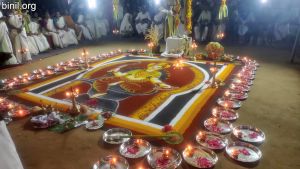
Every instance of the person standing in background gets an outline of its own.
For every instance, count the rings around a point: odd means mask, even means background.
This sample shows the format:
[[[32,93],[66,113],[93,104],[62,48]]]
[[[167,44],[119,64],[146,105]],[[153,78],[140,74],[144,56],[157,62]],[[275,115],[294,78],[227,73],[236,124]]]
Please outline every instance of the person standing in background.
[[[54,47],[58,48],[62,48],[64,47],[63,44],[61,37],[60,38],[59,33],[55,27],[53,19],[51,18],[49,12],[46,12],[45,17],[45,21],[44,19],[45,25],[45,27],[44,34],[51,37],[53,42]]]
[[[86,40],[93,40],[92,36],[89,30],[84,21],[85,21],[85,17],[82,12],[80,12],[77,19],[77,24],[76,24],[78,28],[79,32],[78,35],[77,39],[78,37],[78,40],[81,40],[83,38]]]
[[[29,25],[28,23],[29,31],[29,38],[33,38],[38,48],[39,52],[43,52],[51,48],[48,42],[46,37],[41,33],[40,28],[40,23],[39,25],[38,20],[34,19],[29,16],[28,18],[29,20]]]
[[[1,56],[3,53],[7,57],[9,58],[0,58],[2,59],[0,60],[4,62],[4,65],[18,64],[18,62],[14,54],[13,53],[13,49],[10,38],[9,37],[9,32],[7,26],[5,22],[5,17],[3,15],[1,9],[0,12],[0,50]]]
[[[140,11],[135,19],[136,25],[136,29],[138,34],[141,35],[145,35],[149,27],[151,22],[151,18],[149,13],[146,10],[145,6],[143,6],[140,10]]]
[[[132,15],[130,13],[126,13],[123,18],[123,19],[121,23],[120,29],[120,33],[122,36],[126,36],[127,37],[133,34],[132,19]]]
[[[61,37],[64,47],[66,47],[70,45],[77,45],[78,43],[74,28],[73,30],[72,28],[69,28],[66,24],[65,19],[64,17],[60,15],[60,12],[56,12],[57,21],[56,21],[55,25],[57,26],[59,35]]]
[[[208,7],[209,6],[205,6],[203,11],[201,13],[197,20],[197,23],[199,23],[200,29],[199,28],[199,33],[200,41],[202,41],[202,42],[207,40],[207,38],[209,26],[211,24],[211,20],[212,18],[211,13]]]
[[[24,63],[32,60],[31,55],[29,51],[28,40],[26,32],[23,24],[24,20],[22,13],[18,11],[14,10],[12,10],[9,15],[8,21],[9,25],[11,28],[10,37],[13,43],[14,48],[16,56],[18,63]]]

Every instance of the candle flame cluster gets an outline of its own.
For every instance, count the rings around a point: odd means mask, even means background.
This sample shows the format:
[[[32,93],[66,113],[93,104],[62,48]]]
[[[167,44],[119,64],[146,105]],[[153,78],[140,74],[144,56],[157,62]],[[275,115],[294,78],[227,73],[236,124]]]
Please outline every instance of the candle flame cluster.
[[[29,53],[29,49],[25,48],[20,48],[22,49],[18,49],[17,52],[22,54],[26,54],[28,51]]]
[[[67,97],[78,97],[79,93],[79,89],[77,88],[75,89],[71,88],[70,91],[67,91],[66,94]]]
[[[198,46],[196,42],[194,40],[191,46],[194,51]]]
[[[182,69],[184,67],[184,63],[183,59],[179,59],[175,60],[175,61],[173,65],[174,68],[177,69]]]
[[[222,39],[226,36],[225,35],[222,31],[221,33],[217,34],[217,39],[221,40]]]
[[[211,73],[213,73],[217,72],[217,68],[215,67],[211,67],[210,70]]]
[[[151,50],[154,46],[154,43],[153,42],[149,42],[151,43],[148,43],[148,46]]]
[[[113,29],[112,32],[114,35],[118,35],[120,33],[118,29]]]

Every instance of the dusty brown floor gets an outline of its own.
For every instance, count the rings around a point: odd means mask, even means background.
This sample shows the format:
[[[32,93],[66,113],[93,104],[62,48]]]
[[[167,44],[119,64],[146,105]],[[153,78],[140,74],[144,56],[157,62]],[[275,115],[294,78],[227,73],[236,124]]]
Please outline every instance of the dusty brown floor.
[[[300,68],[299,64],[294,65],[288,64],[289,56],[288,51],[271,49],[244,47],[227,47],[226,52],[242,55],[251,55],[257,59],[261,65],[258,71],[254,86],[252,88],[249,99],[244,102],[243,106],[239,111],[241,118],[233,124],[250,124],[261,128],[265,133],[267,138],[265,143],[260,146],[263,153],[263,157],[259,164],[253,168],[262,169],[293,169],[300,168]],[[36,132],[22,128],[27,121],[27,119],[12,123],[8,127],[10,132],[15,143],[25,169],[78,169],[91,168],[93,162],[103,155],[111,154],[111,152],[117,154],[116,147],[109,147],[97,144],[101,136],[102,131],[92,132],[88,132],[81,128],[62,134],[58,134],[47,131]],[[0,71],[0,78],[14,75],[48,65],[77,56],[81,49],[77,49],[69,52],[38,61],[22,66],[10,69]],[[113,49],[141,48],[147,46],[143,43],[113,42],[114,43],[102,44],[99,46],[89,46],[88,49],[91,54],[95,54]],[[224,157],[223,153],[219,153],[219,162],[214,169],[240,169],[247,168],[240,165],[236,164]],[[139,166],[134,164],[131,168],[136,168]],[[141,159],[138,163],[142,163]],[[184,166],[180,168],[188,168]]]

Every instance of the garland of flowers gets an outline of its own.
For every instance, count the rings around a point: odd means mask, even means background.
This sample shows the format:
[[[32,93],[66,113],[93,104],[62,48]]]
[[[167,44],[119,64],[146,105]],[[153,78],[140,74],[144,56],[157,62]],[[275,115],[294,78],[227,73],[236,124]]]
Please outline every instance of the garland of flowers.
[[[180,13],[181,7],[180,0],[176,0],[176,4],[174,8],[175,18],[175,22],[174,20],[175,24],[175,31],[177,34],[178,31],[178,27],[180,23]]]
[[[222,20],[228,17],[228,9],[226,4],[226,0],[222,0],[222,2],[219,10],[218,19],[221,20]]]
[[[186,19],[185,26],[186,31],[190,34],[192,33],[192,0],[186,0],[185,2],[185,6],[186,10],[185,11],[185,15]]]

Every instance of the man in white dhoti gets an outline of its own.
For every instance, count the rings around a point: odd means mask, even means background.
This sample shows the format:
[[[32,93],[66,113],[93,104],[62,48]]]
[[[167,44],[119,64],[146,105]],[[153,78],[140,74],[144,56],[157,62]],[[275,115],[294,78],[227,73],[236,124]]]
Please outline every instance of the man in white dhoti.
[[[164,37],[164,24],[166,17],[166,12],[162,11],[159,11],[154,17],[154,23],[155,27],[159,30],[159,33],[160,39]]]
[[[151,22],[150,14],[147,11],[146,13],[145,7],[143,7],[135,19],[136,25],[135,25],[137,32],[140,36],[141,34],[145,35],[146,34]]]
[[[60,37],[58,32],[54,25],[54,22],[52,18],[51,18],[49,13],[47,12],[46,11],[45,18],[45,30],[44,34],[48,36],[51,36],[53,43],[54,47],[62,48],[64,47],[63,44],[61,37]]]
[[[55,23],[58,29],[59,36],[60,36],[63,43],[64,47],[66,47],[70,45],[77,45],[78,43],[77,38],[75,32],[75,30],[67,27],[64,17],[60,15],[60,12],[57,12],[56,15],[57,19],[56,23]]]
[[[14,49],[15,50],[16,58],[19,63],[23,63],[32,60],[31,55],[29,51],[28,40],[27,35],[25,29],[23,25],[23,18],[22,13],[20,13],[16,11],[12,11],[9,15],[8,23],[11,28],[10,36],[13,43]]]
[[[46,38],[40,31],[40,25],[35,20],[31,19],[30,15],[29,17],[29,21],[30,21],[28,25],[29,29],[29,36],[27,37],[34,39],[35,43],[36,43],[38,48],[40,52],[43,52],[51,48],[50,47],[50,46]]]
[[[95,20],[96,38],[98,39],[102,37],[107,36],[107,35],[109,31],[109,24],[106,18],[104,18],[102,12],[97,12],[96,15]]]
[[[85,17],[81,12],[78,16],[77,21],[77,25],[79,28],[79,32],[78,39],[81,40],[83,38],[87,40],[91,40],[93,39],[91,34],[88,28],[84,22],[85,21]]]
[[[4,65],[16,64],[18,63],[16,58],[14,54],[13,55],[13,50],[11,42],[9,36],[9,32],[7,26],[5,22],[5,19],[2,13],[2,11],[0,11],[0,53],[5,53],[11,56],[10,57],[7,61],[5,58],[5,62]],[[2,58],[1,59],[2,61]]]
[[[126,13],[123,18],[123,19],[121,23],[120,30],[120,34],[124,36],[127,36],[132,35],[133,31],[132,22],[132,15],[130,13]]]
[[[84,15],[85,18],[84,23],[89,31],[90,31],[90,33],[93,39],[96,39],[100,37],[96,37],[96,32],[95,19],[91,13],[88,13]]]
[[[208,8],[207,6],[200,14],[197,20],[198,25],[197,26],[199,27],[197,31],[195,31],[195,36],[197,40],[204,41],[207,39],[208,31],[209,24],[211,23],[211,13]]]

